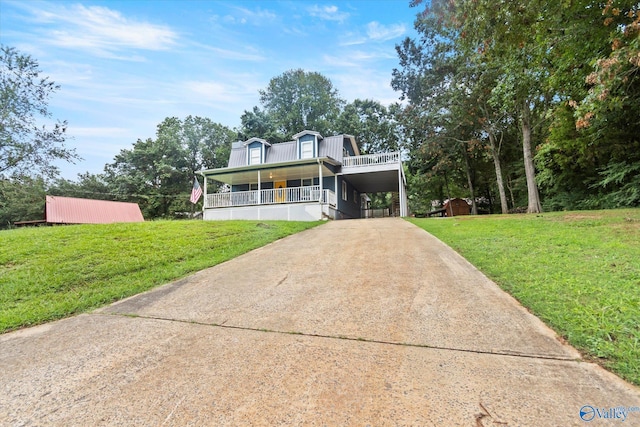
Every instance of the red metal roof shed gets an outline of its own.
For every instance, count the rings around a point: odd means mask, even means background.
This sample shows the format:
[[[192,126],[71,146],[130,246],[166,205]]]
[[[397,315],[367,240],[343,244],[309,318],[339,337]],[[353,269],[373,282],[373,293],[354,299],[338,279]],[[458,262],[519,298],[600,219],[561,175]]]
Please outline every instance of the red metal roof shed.
[[[144,219],[137,203],[120,202],[53,196],[46,195],[46,222],[54,224],[88,224],[126,222],[143,222]]]

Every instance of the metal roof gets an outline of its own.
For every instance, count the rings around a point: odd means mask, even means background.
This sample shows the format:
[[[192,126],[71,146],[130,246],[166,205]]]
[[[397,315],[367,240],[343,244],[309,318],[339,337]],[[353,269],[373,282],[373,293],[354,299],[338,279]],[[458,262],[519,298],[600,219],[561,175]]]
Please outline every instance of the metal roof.
[[[298,159],[297,158],[297,152],[296,150],[297,146],[296,141],[291,141],[287,142],[279,143],[273,145],[267,149],[266,158],[265,164],[284,162]]]
[[[144,219],[137,203],[120,202],[64,197],[46,195],[46,222],[57,224],[76,224],[130,222],[143,222]]]
[[[326,137],[321,141],[319,142],[319,146],[318,148],[320,157],[329,157],[334,159],[338,161],[338,162],[342,162],[343,158],[343,135],[334,136]]]
[[[245,148],[239,147],[233,147],[230,154],[228,165],[228,167],[235,167],[245,165],[247,164],[247,153]]]
[[[293,161],[298,159],[297,146],[297,140],[271,144],[265,146],[266,152],[266,157],[263,165]],[[337,135],[335,136],[325,137],[318,142],[318,158],[328,157],[341,163],[343,158],[343,143],[346,138],[354,147],[354,150],[357,150],[352,136],[346,135]],[[233,144],[229,159],[228,168],[247,166],[247,160],[246,143],[242,143],[238,142]],[[300,134],[309,133],[317,134],[320,139],[321,135],[316,132],[306,131]],[[265,141],[253,138],[246,142],[253,141]]]

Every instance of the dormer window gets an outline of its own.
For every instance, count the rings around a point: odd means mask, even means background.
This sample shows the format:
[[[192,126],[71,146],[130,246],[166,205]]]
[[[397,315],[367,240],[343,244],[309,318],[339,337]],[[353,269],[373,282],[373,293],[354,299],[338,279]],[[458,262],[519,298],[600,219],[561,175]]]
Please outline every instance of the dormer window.
[[[259,147],[255,147],[257,148],[252,148],[250,149],[250,153],[249,164],[252,165],[256,165],[261,163],[261,148]]]
[[[320,156],[319,155],[319,141],[323,139],[322,135],[314,131],[306,130],[292,136],[297,142],[297,154],[299,159],[308,159]]]
[[[302,159],[306,159],[313,158],[313,148],[314,142],[315,141],[312,140],[308,141],[302,141],[301,144],[301,157]]]
[[[242,144],[246,147],[246,165],[259,165],[267,162],[267,148],[271,146],[267,141],[259,138],[252,138]]]

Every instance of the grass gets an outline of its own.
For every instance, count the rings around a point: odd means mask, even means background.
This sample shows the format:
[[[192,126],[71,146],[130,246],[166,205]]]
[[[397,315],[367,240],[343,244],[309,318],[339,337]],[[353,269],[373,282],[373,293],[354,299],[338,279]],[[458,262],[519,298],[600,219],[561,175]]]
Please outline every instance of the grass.
[[[412,219],[413,223],[431,233],[452,247],[545,322],[589,359],[594,360],[636,385],[640,385],[640,209],[546,213],[535,215],[508,215],[455,217],[448,219]]]
[[[320,222],[250,221],[157,221],[141,223],[86,225],[34,228],[0,231],[0,333],[53,320],[88,311],[223,262],[278,239],[317,225]]]

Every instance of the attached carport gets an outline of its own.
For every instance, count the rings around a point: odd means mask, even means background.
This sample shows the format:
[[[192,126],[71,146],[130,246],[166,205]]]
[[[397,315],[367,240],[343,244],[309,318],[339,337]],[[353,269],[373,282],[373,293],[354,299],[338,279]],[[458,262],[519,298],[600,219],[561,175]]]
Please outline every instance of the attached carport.
[[[348,177],[349,181],[363,193],[374,193],[397,192],[399,196],[400,206],[400,216],[404,217],[409,215],[406,191],[406,179],[401,162],[388,164],[372,165],[360,167],[342,167],[343,175]]]

